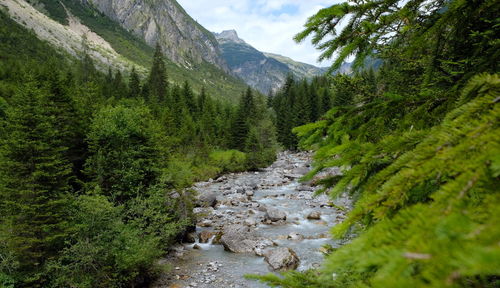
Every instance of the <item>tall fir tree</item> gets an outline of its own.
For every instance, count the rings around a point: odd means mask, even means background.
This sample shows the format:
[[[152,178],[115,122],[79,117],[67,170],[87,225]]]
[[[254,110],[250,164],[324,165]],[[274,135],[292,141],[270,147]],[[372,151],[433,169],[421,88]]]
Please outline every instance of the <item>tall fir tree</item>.
[[[14,253],[16,259],[19,263],[18,275],[22,282],[21,286],[32,287],[45,287],[47,279],[43,277],[42,271],[46,262],[55,258],[64,245],[64,240],[68,236],[67,213],[70,206],[70,187],[71,167],[70,162],[66,159],[67,147],[63,146],[62,140],[65,136],[62,131],[58,129],[57,116],[53,112],[48,89],[39,87],[35,81],[28,79],[12,99],[12,104],[7,114],[6,130],[9,136],[1,141],[0,151],[2,162],[0,166],[0,177],[2,183],[1,212],[1,233],[8,233],[7,242],[8,249]]]
[[[149,100],[158,103],[162,103],[166,101],[168,97],[168,82],[166,69],[165,64],[164,56],[162,52],[162,49],[159,43],[157,43],[155,50],[152,67],[150,73],[148,81],[148,86],[150,98]]]
[[[129,81],[129,92],[128,97],[131,98],[138,98],[141,93],[141,85],[139,76],[134,66],[131,71]]]

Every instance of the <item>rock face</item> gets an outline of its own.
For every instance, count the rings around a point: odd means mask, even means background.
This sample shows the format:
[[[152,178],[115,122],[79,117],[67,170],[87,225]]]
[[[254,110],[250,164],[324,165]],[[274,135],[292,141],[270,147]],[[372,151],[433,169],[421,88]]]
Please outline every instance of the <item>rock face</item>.
[[[218,43],[214,36],[190,17],[178,3],[174,0],[79,0],[85,4],[91,4],[98,10],[119,23],[123,27],[143,39],[149,44],[153,46],[159,43],[163,49],[164,54],[170,59],[175,62],[189,67],[193,64],[200,64],[203,60],[215,65],[224,70],[228,71],[227,66],[221,55]]]
[[[284,247],[280,247],[270,251],[270,252],[265,255],[265,260],[270,266],[274,270],[293,270],[297,268],[300,262],[300,261],[296,254],[292,249]]]
[[[265,215],[265,219],[275,222],[282,220],[286,220],[286,213],[278,209],[274,208],[267,208],[266,214]]]

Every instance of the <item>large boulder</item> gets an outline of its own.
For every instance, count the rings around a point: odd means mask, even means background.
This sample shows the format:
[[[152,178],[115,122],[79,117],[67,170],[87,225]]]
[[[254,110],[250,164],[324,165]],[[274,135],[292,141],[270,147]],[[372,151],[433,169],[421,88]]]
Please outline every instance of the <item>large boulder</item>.
[[[296,269],[299,265],[300,261],[296,254],[292,249],[285,247],[281,247],[272,250],[268,252],[265,256],[265,260],[270,266],[274,270],[292,270]]]
[[[220,240],[221,244],[224,246],[225,250],[235,253],[251,253],[259,242],[256,235],[250,228],[243,225],[237,224],[232,224],[234,225],[229,225],[224,228],[224,233]]]
[[[214,192],[210,191],[208,192],[204,192],[201,194],[200,194],[196,203],[198,207],[215,207],[215,206],[217,202],[217,194]]]
[[[270,207],[267,207],[267,212],[266,210],[265,218],[266,220],[270,220],[272,222],[276,222],[282,220],[286,220],[287,216],[286,213],[278,209]]]

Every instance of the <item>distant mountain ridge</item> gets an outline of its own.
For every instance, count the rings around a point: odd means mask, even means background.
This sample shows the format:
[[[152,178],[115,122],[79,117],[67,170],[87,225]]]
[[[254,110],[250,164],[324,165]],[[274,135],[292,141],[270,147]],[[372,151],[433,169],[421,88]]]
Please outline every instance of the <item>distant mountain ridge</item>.
[[[244,80],[247,84],[265,94],[277,91],[285,82],[287,75],[291,73],[298,79],[305,78],[310,79],[316,76],[322,75],[329,69],[325,68],[321,68],[308,64],[295,61],[287,57],[270,53],[261,52],[250,45],[240,38],[235,30],[227,30],[220,33],[214,33],[217,40],[222,51],[222,55],[232,73]]]

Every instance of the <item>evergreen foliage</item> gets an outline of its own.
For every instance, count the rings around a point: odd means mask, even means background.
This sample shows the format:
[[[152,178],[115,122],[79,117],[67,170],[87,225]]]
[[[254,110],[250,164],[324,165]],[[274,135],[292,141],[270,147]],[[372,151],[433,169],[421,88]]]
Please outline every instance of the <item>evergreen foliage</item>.
[[[71,200],[70,195],[71,188],[69,184],[72,170],[70,163],[66,156],[67,148],[63,135],[64,131],[58,129],[53,107],[57,104],[52,101],[48,87],[40,87],[36,80],[28,78],[20,89],[12,98],[7,114],[5,133],[9,136],[2,139],[0,149],[2,162],[0,175],[2,192],[1,205],[1,234],[6,236],[4,244],[18,264],[16,273],[23,274],[22,286],[42,287],[47,284],[42,275],[42,269],[45,262],[55,257],[58,251],[62,247],[69,228],[67,221],[67,210]]]
[[[500,79],[498,75],[498,42],[490,37],[498,33],[498,6],[492,1],[455,1],[349,1],[321,10],[307,22],[305,30],[296,37],[300,41],[310,34],[323,52],[322,58],[330,58],[336,50],[339,54],[332,68],[337,68],[349,55],[356,55],[359,68],[353,75],[338,75],[329,77],[330,84],[321,86],[322,92],[330,93],[332,108],[316,122],[294,128],[301,149],[316,149],[314,168],[303,180],[312,180],[334,199],[345,192],[353,197],[354,205],[346,220],[332,228],[332,236],[354,238],[351,242],[331,252],[320,269],[301,272],[290,272],[283,275],[250,276],[274,286],[289,287],[497,287],[500,271],[498,215],[498,157],[500,150],[498,101],[500,93]],[[383,62],[377,72],[363,66],[367,55],[373,55]],[[330,167],[340,167],[342,173],[315,177]],[[336,26],[346,19],[348,25],[341,29]]]

